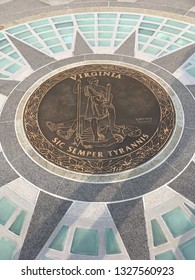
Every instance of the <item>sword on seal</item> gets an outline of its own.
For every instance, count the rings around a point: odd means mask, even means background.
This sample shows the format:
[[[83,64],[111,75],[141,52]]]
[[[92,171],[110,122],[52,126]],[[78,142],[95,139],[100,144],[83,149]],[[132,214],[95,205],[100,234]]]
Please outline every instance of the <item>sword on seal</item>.
[[[75,142],[77,145],[78,146],[81,140],[81,124],[80,120],[81,114],[81,80],[77,80],[73,88],[73,91],[76,95],[77,93],[77,116],[76,131],[76,135]]]

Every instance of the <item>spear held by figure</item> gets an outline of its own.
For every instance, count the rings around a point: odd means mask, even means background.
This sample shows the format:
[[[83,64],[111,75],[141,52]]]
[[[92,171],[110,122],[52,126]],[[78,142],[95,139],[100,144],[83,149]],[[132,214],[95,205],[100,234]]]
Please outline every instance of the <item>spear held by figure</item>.
[[[76,135],[75,142],[78,146],[81,140],[81,80],[77,80],[77,81],[74,86],[73,91],[76,95],[77,93],[77,118],[76,131]]]

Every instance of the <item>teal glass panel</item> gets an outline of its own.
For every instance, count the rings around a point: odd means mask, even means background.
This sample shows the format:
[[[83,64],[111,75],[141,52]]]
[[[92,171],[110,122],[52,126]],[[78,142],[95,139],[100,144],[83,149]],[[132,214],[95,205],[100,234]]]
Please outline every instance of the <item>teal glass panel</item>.
[[[184,69],[189,68],[187,67],[192,66],[192,63],[187,63],[186,65],[182,67]]]
[[[43,49],[45,47],[40,43],[39,42],[34,44],[33,45],[33,46],[39,49]]]
[[[0,39],[2,38],[6,38],[5,37],[1,31],[0,33]]]
[[[111,41],[109,40],[110,41],[106,40],[99,40],[98,42],[98,46],[101,47],[107,47],[111,46]]]
[[[133,29],[132,27],[122,26],[118,26],[117,31],[118,32],[126,32],[130,33]]]
[[[50,49],[53,53],[57,53],[65,51],[63,50],[65,49],[61,46],[54,46],[56,47],[51,47]]]
[[[27,26],[23,25],[19,26],[18,26],[8,29],[7,28],[7,32],[11,34],[19,33],[20,32],[28,29]]]
[[[189,28],[189,31],[194,32],[195,32],[195,26],[193,26]]]
[[[46,25],[48,26],[38,27],[40,28],[36,28],[33,30],[37,33],[40,33],[49,31],[53,30],[52,26]]]
[[[190,240],[180,245],[179,244],[179,248],[183,255],[186,260],[195,260],[195,237]]]
[[[113,33],[109,33],[103,32],[105,33],[98,33],[98,38],[103,39],[111,39],[113,35]]]
[[[140,27],[151,29],[156,29],[160,26],[158,24],[148,23],[142,23],[141,22]]]
[[[18,53],[15,52],[9,55],[9,56],[14,59],[18,59],[19,57]]]
[[[118,46],[121,42],[121,40],[117,40],[114,42],[114,46],[117,47],[118,47]]]
[[[78,20],[77,23],[79,25],[94,25],[95,24],[95,20],[91,19],[92,20],[88,19],[86,20]]]
[[[47,19],[43,19],[41,20],[37,20],[33,22],[31,22],[28,24],[32,27],[36,27],[49,24],[49,20]]]
[[[4,70],[8,71],[6,72],[14,73],[21,69],[21,67],[17,64],[13,64]]]
[[[141,34],[149,36],[151,36],[156,32],[154,31],[153,31],[145,29],[139,29],[138,33]]]
[[[52,31],[51,32],[47,32],[39,35],[39,37],[43,39],[47,39],[52,37],[56,37],[56,33]]]
[[[167,20],[166,24],[169,25],[183,29],[183,28],[187,27],[187,24],[186,24],[182,22],[175,21],[171,20]]]
[[[24,222],[26,215],[27,214],[26,211],[22,210],[24,211],[21,211],[20,213],[12,224],[9,229],[11,231],[17,235],[20,235]]]
[[[159,224],[156,219],[152,219],[154,220],[151,220],[152,231],[153,239],[153,243],[155,247],[163,244],[167,242],[167,240]]]
[[[2,48],[0,51],[4,53],[5,54],[9,53],[9,52],[13,51],[13,48],[11,46],[7,46],[7,47]]]
[[[165,26],[161,28],[162,31],[173,34],[177,34],[176,35],[180,33],[181,31],[181,30],[169,27]]]
[[[62,35],[72,34],[74,31],[74,29],[72,28],[65,28],[67,29],[59,30],[59,34]]]
[[[0,60],[0,68],[6,67],[5,66],[10,64],[10,60],[9,60],[5,58],[4,58]]]
[[[9,78],[9,76],[5,75],[0,73],[0,78]]]
[[[176,45],[172,45],[168,47],[167,50],[172,51],[176,50],[180,47]]]
[[[71,27],[73,26],[73,22],[65,22],[63,23],[55,24],[55,27],[58,29],[62,28]]]
[[[195,67],[193,67],[191,68],[187,70],[186,70],[188,74],[195,78]],[[191,211],[192,213],[192,210]],[[195,211],[195,210],[194,209],[194,211]]]
[[[115,24],[115,20],[109,19],[99,19],[98,22],[98,24],[110,25],[110,24],[114,25]]]
[[[176,257],[172,250],[156,255],[155,258],[157,260],[176,260]]]
[[[0,47],[2,47],[9,44],[8,40],[6,39],[4,39],[0,41]]]
[[[72,48],[72,44],[71,43],[67,43],[66,46],[69,50],[70,49]]]
[[[0,260],[11,260],[13,256],[14,252],[16,249],[16,245],[15,243],[11,241],[6,238],[2,237],[4,238],[1,238],[0,243]]]
[[[5,197],[2,197],[0,201],[0,224],[5,225],[6,223],[12,215],[16,209],[17,208],[16,204],[9,199]]]
[[[55,23],[69,21],[71,21],[71,17],[69,16],[62,16],[58,17],[52,18],[52,21]]]
[[[192,56],[191,56],[190,60],[195,63],[195,55],[194,55]]]
[[[187,204],[185,203],[184,203],[186,207],[190,210],[193,215],[195,216],[195,208],[193,208]],[[195,77],[195,66],[194,69],[193,77]]]
[[[45,256],[44,255],[43,260],[55,260],[49,257]]]
[[[187,32],[185,33],[181,36],[189,39],[195,41],[195,34],[194,34]]]
[[[47,46],[58,45],[56,44],[61,44],[60,40],[56,38],[54,39],[52,39],[44,41]]]
[[[102,32],[110,31],[114,31],[114,26],[98,26],[98,31],[104,31]]]
[[[94,32],[95,31],[95,27],[93,26],[82,26],[84,27],[79,27],[79,29],[83,32]]]
[[[73,36],[65,36],[64,38],[63,36],[63,41],[66,42],[72,42],[73,38]]]
[[[86,19],[90,18],[90,19],[95,17],[95,15],[93,14],[79,14],[75,15],[75,18],[78,19]]]
[[[106,230],[105,228],[105,232],[106,248],[106,254],[120,254],[121,252],[121,251],[118,244],[114,233],[112,229],[111,228],[107,228]]]
[[[162,217],[170,231],[174,238],[179,236],[185,233],[195,227],[195,223],[189,219],[189,218],[183,210],[182,208],[178,207],[173,210],[163,215],[162,216]]]
[[[148,53],[154,55],[158,54],[161,50],[151,46],[149,46],[143,51],[146,53]]]
[[[38,42],[37,38],[35,37],[30,37],[23,40],[24,41],[28,43],[33,43]]]
[[[95,38],[95,34],[93,33],[86,33],[84,34],[83,34],[86,39],[94,39]]]
[[[153,40],[152,40],[151,44],[156,46],[163,47],[168,44],[167,43],[167,42],[155,39]]]
[[[179,39],[174,42],[178,44],[180,45],[183,46],[190,44],[191,42],[181,38],[179,38]]]
[[[52,242],[49,246],[49,248],[51,248],[55,250],[62,251],[64,250],[65,241],[66,241],[68,231],[69,227],[65,225],[64,224]]]
[[[136,26],[137,22],[138,21],[126,20],[120,20],[119,23],[119,25],[125,25]]]
[[[161,23],[163,20],[163,18],[148,16],[144,16],[143,19],[144,21],[148,21]]]
[[[143,36],[138,36],[138,41],[141,42],[146,43],[149,39],[149,37]]]
[[[144,45],[142,44],[138,44],[138,49],[139,51],[143,49]]]
[[[117,16],[117,14],[109,13],[100,13],[99,15],[98,13],[98,18],[116,18]]]
[[[21,39],[32,36],[32,33],[30,31],[26,31],[15,35],[17,38]]]
[[[167,34],[162,32],[158,32],[156,35],[156,38],[161,39],[168,41],[172,41],[174,38],[174,36],[172,35]]]
[[[135,19],[136,20],[137,18],[137,21],[140,17],[140,15],[132,14],[121,14],[120,18],[123,19]]]
[[[98,230],[90,229],[88,229],[76,228],[74,234],[73,241],[71,247],[71,253],[75,254],[88,255],[97,256],[98,254]]]
[[[126,33],[127,34],[121,33],[117,33],[116,38],[117,39],[123,39],[127,38],[128,34]]]

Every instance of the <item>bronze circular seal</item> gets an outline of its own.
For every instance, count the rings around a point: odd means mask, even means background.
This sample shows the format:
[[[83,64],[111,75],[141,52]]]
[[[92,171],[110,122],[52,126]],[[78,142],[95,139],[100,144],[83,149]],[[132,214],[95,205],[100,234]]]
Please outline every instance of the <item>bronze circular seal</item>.
[[[91,64],[73,68],[59,73],[51,77],[41,84],[31,95],[26,104],[23,117],[24,129],[29,142],[40,155],[50,162],[64,169],[82,173],[97,174],[115,173],[134,168],[146,162],[160,152],[172,135],[175,125],[175,111],[171,98],[164,88],[156,81],[147,75],[134,69],[110,64]]]

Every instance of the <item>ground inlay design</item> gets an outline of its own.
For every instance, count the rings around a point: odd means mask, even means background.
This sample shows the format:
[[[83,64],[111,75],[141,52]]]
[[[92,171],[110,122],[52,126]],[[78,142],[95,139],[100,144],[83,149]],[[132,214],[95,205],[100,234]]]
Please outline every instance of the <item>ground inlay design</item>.
[[[51,77],[41,84],[32,94],[28,100],[25,108],[23,117],[25,133],[29,141],[36,151],[47,160],[65,169],[82,173],[97,174],[113,173],[134,168],[144,163],[153,157],[165,146],[173,132],[175,125],[175,112],[172,101],[165,89],[151,77],[134,69],[108,64],[91,64],[73,68],[59,73]]]

